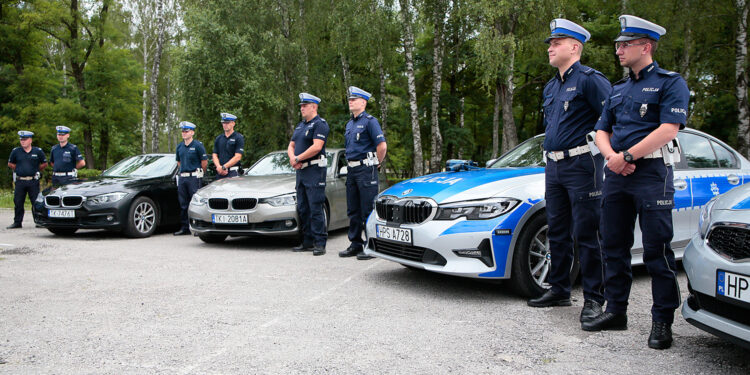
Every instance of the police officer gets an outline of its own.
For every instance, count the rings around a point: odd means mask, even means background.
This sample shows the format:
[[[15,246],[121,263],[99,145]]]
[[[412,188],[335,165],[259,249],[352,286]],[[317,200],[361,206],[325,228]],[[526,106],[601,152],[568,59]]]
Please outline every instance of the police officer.
[[[670,245],[673,236],[672,213],[674,192],[672,167],[669,160],[673,152],[672,143],[678,132],[686,124],[689,93],[686,82],[679,74],[660,68],[653,59],[660,37],[667,32],[663,27],[634,16],[624,15],[620,17],[621,31],[614,44],[621,65],[630,69],[629,75],[614,85],[597,126],[597,143],[606,161],[601,226],[603,247],[606,266],[605,284],[606,312],[581,327],[588,331],[627,329],[627,307],[632,280],[630,251],[634,241],[633,230],[637,214],[642,233],[643,259],[652,280],[652,327],[648,342],[649,348],[664,349],[671,346],[674,312],[680,303],[680,293],[676,278],[675,257]]]
[[[352,115],[345,128],[345,156],[348,161],[348,171],[346,183],[347,203],[347,214],[350,220],[348,235],[351,244],[346,250],[339,252],[339,257],[350,257],[356,255],[358,260],[366,260],[372,258],[363,252],[364,242],[361,235],[366,221],[372,210],[374,198],[378,193],[378,166],[385,157],[387,148],[383,132],[377,119],[370,115],[365,110],[371,94],[359,88],[352,86],[348,88],[348,97],[349,109]]]
[[[39,183],[40,171],[47,167],[47,162],[46,157],[41,148],[32,146],[32,140],[34,133],[30,131],[18,131],[21,146],[13,149],[10,154],[8,161],[8,167],[13,170],[15,186],[14,193],[14,203],[15,209],[14,222],[7,229],[21,228],[24,214],[24,200],[27,194],[32,204],[35,202],[39,193]]]
[[[56,126],[57,136],[59,144],[52,147],[50,153],[50,164],[53,168],[52,179],[52,185],[61,185],[69,183],[77,177],[77,169],[85,167],[85,161],[83,156],[76,145],[68,142],[70,135],[70,128],[65,126]]]
[[[296,252],[312,250],[314,256],[324,255],[327,238],[326,221],[324,213],[327,161],[325,149],[329,128],[327,122],[319,116],[317,112],[321,99],[308,93],[299,93],[302,121],[296,126],[287,150],[291,165],[296,169],[296,186],[297,208],[303,240],[301,244],[292,250]]]
[[[184,121],[180,123],[183,141],[177,145],[176,152],[176,160],[179,166],[178,187],[178,196],[181,212],[181,229],[173,234],[176,235],[185,235],[190,234],[188,219],[188,210],[190,202],[194,193],[201,187],[203,174],[207,166],[207,156],[205,148],[200,141],[193,139],[195,132],[196,125],[190,122]]]
[[[551,35],[547,38],[549,63],[558,69],[558,73],[547,84],[544,90],[544,120],[546,131],[544,146],[546,162],[545,175],[546,189],[545,196],[551,266],[548,278],[550,289],[541,296],[528,301],[528,305],[533,307],[570,306],[571,279],[570,271],[574,258],[573,240],[577,241],[581,267],[584,304],[580,316],[580,322],[591,320],[601,313],[604,300],[602,287],[604,271],[601,258],[601,248],[598,234],[602,178],[603,157],[596,150],[592,150],[586,140],[586,134],[592,132],[611,87],[610,83],[603,74],[579,63],[584,43],[590,38],[590,33],[578,24],[564,19],[555,19],[550,24]]]
[[[216,137],[212,155],[213,162],[216,168],[217,174],[216,178],[220,179],[228,177],[235,177],[239,175],[239,164],[244,152],[244,137],[239,133],[234,131],[237,116],[227,113],[221,113],[221,121],[224,133]]]

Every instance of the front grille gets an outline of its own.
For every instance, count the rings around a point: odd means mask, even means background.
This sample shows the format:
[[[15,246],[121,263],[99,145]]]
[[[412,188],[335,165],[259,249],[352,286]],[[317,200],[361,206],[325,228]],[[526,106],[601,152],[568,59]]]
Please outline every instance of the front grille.
[[[249,210],[255,208],[255,207],[257,203],[257,199],[255,198],[236,198],[232,200],[232,208],[238,210]]]
[[[447,262],[445,258],[436,252],[432,250],[407,244],[396,243],[378,239],[370,239],[370,247],[374,249],[376,252],[395,257],[408,260],[429,264],[444,266]]]
[[[51,206],[59,206],[60,204],[60,197],[56,196],[46,196],[45,199],[46,205]]]
[[[414,199],[405,199],[397,200],[387,197],[376,200],[376,211],[379,217],[389,222],[401,224],[418,224],[423,222],[430,218],[434,208],[430,203],[424,200]]]
[[[699,308],[704,309],[710,312],[723,317],[745,325],[750,326],[750,314],[746,308],[729,303],[699,292],[694,292],[694,295],[698,297]]]
[[[211,209],[220,210],[224,210],[228,209],[229,205],[228,199],[224,198],[210,198],[208,201],[209,206]]]
[[[83,197],[79,196],[66,196],[62,198],[63,207],[64,206],[70,207],[75,206],[79,206],[81,205],[83,201]]]
[[[708,238],[708,245],[714,250],[719,253],[727,256],[733,260],[742,260],[750,258],[750,229],[746,228],[731,226],[716,226],[710,231]]]

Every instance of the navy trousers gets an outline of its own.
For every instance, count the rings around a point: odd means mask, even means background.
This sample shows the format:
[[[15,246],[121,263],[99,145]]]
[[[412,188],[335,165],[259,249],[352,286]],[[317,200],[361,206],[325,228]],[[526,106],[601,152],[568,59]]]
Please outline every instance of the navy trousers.
[[[324,214],[326,175],[327,168],[313,165],[297,171],[296,180],[297,210],[299,219],[299,223],[303,237],[303,244],[307,246],[312,245],[325,247],[327,240],[326,220]]]
[[[180,207],[180,214],[181,230],[189,230],[189,226],[188,211],[190,202],[194,193],[201,188],[202,183],[201,179],[195,176],[191,176],[187,177],[178,177],[178,199]]]
[[[348,233],[348,237],[353,247],[363,248],[364,244],[362,237],[362,233],[365,227],[365,223],[373,208],[373,203],[375,198],[378,193],[378,172],[376,166],[368,166],[360,165],[360,166],[349,168],[346,182],[347,212],[350,222]]]
[[[32,205],[33,205],[37,198],[40,188],[39,181],[34,179],[32,180],[22,180],[18,179],[15,181],[14,198],[14,223],[21,224],[24,216],[24,201],[27,194]]]
[[[599,233],[600,210],[601,206],[603,159],[601,155],[587,153],[558,161],[548,160],[545,170],[545,194],[551,264],[548,280],[554,294],[570,297],[571,285],[570,270],[574,260],[574,241],[577,243],[581,268],[583,293],[585,299],[604,303],[603,288],[604,268],[602,262],[602,252]]]
[[[633,233],[636,217],[638,217],[642,236],[644,262],[652,280],[652,319],[659,322],[672,323],[674,319],[674,312],[681,303],[679,287],[676,277],[675,257],[670,245],[673,235],[672,209],[674,205],[673,169],[664,164],[663,159],[642,159],[636,161],[636,168],[633,174],[626,176],[617,175],[605,168],[601,223],[602,239],[606,265],[605,284],[605,295],[607,302],[607,311],[614,313],[626,313],[632,281],[631,260],[631,251],[634,241]]]

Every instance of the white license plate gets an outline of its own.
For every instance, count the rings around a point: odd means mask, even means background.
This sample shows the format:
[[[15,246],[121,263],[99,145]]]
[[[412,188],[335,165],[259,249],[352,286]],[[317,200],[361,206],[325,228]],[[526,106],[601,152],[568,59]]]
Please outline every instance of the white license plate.
[[[398,242],[412,244],[412,229],[406,228],[399,228],[391,227],[383,225],[376,225],[376,233],[378,238],[394,241]]]
[[[213,223],[222,224],[248,224],[248,216],[245,214],[213,214],[212,219]]]
[[[50,209],[48,212],[48,217],[55,218],[75,218],[75,210],[66,210]]]
[[[750,303],[750,276],[728,272],[727,271],[717,270],[716,290],[717,296],[723,296],[732,299]]]

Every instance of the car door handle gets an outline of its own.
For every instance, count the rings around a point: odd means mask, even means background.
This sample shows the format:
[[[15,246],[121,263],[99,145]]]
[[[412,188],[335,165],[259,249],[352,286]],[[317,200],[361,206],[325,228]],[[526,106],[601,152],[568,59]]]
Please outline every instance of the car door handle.
[[[739,176],[738,176],[734,174],[730,174],[727,178],[728,181],[731,185],[735,185],[739,184],[740,180]]]
[[[674,182],[674,188],[677,190],[685,190],[687,187],[687,181],[683,179],[674,179],[673,184]]]

